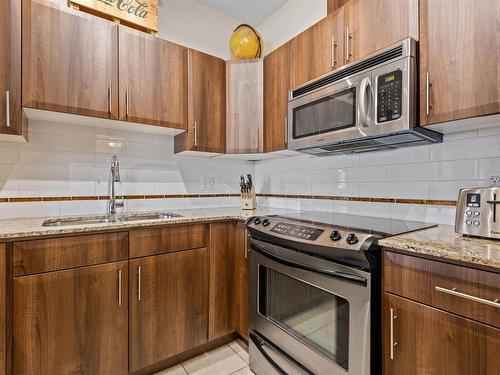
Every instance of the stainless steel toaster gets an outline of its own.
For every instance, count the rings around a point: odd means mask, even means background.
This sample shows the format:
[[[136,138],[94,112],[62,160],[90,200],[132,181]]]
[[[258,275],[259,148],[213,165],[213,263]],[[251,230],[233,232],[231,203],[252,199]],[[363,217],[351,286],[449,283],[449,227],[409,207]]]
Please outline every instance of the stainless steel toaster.
[[[486,188],[468,188],[460,190],[457,205],[455,225],[455,231],[461,234],[473,236],[492,238],[500,239],[500,187],[488,187]]]

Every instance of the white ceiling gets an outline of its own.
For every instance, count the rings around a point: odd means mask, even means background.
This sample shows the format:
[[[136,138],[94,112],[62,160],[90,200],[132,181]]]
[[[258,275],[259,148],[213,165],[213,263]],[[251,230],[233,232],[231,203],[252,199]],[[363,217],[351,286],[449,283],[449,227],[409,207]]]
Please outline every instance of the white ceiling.
[[[225,14],[242,22],[255,26],[259,25],[264,20],[267,18],[288,1],[289,0],[198,0],[203,4]]]

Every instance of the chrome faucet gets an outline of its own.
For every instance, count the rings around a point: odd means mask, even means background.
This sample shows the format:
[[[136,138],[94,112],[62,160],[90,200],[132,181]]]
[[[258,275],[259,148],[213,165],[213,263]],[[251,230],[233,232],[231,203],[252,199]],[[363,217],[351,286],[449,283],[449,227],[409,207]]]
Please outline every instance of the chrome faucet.
[[[116,215],[116,208],[121,208],[125,205],[123,200],[119,201],[116,200],[115,182],[120,182],[119,163],[117,155],[113,155],[111,163],[111,167],[109,185],[109,194],[108,211],[108,215]]]

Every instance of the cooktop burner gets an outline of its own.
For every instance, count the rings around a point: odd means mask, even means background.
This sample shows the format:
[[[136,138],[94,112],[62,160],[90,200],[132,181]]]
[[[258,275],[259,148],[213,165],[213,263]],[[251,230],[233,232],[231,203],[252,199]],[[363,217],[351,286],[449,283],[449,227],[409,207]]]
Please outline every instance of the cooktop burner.
[[[321,225],[329,227],[337,227],[342,229],[374,234],[376,234],[382,237],[387,237],[401,234],[428,228],[436,225],[422,222],[398,220],[345,214],[320,212],[300,211],[301,212],[283,215],[275,215],[267,216],[270,218],[281,219],[289,221],[294,221],[306,224],[312,224]]]

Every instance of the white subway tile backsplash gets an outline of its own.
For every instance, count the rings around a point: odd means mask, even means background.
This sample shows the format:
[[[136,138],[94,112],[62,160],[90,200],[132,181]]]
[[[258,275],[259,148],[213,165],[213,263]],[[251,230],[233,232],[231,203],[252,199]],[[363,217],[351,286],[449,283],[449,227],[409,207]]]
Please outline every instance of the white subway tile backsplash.
[[[428,182],[396,182],[386,182],[360,183],[359,188],[359,196],[364,197],[393,198],[410,199],[428,199]]]
[[[18,162],[19,158],[19,152],[18,148],[11,145],[12,144],[0,142],[0,164],[15,164]]]
[[[430,160],[449,160],[474,159],[500,156],[500,135],[492,135],[494,136],[484,137],[469,138],[453,141],[444,142],[441,144],[433,145],[430,149]]]
[[[488,186],[487,181],[475,180],[468,180],[466,181],[433,181],[429,182],[429,199],[434,200],[457,200],[459,190],[463,188],[471,187],[475,187]]]
[[[429,160],[429,146],[418,146],[420,147],[415,147],[403,149],[399,149],[388,151],[384,151],[373,153],[367,153],[359,155],[360,161],[360,166],[390,165],[397,164],[414,163],[425,162]]]
[[[60,210],[60,202],[23,202],[21,203],[4,203],[0,204],[0,218],[2,219],[30,217],[40,217],[59,216]]]
[[[460,160],[458,161],[434,162],[397,165],[392,166],[392,181],[422,181],[445,180],[452,180],[477,179],[477,164],[476,160]]]

